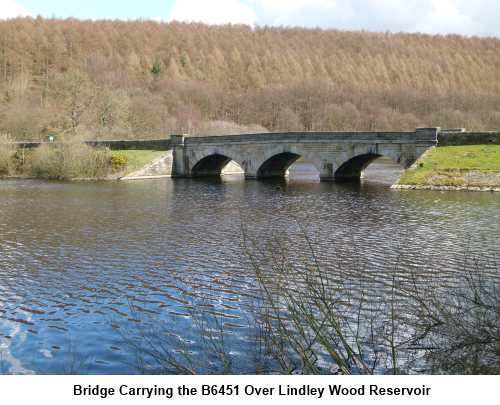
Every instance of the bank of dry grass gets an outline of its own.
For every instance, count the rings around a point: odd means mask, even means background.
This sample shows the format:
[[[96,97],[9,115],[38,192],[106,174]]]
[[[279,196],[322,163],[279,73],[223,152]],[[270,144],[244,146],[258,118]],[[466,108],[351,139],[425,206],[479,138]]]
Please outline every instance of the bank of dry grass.
[[[16,149],[12,143],[7,142],[8,138],[4,137],[0,140],[0,176],[9,177],[7,176],[59,180],[92,179],[101,179],[113,177],[126,170],[127,158],[117,159],[118,154],[113,155],[109,149],[91,147],[80,141],[63,142],[55,144],[45,144],[35,149],[30,150],[24,149]]]
[[[165,151],[151,150],[111,150],[107,148],[97,148],[89,146],[81,140],[72,140],[51,144],[44,144],[35,149],[16,149],[10,136],[2,135],[0,139],[0,177],[23,177],[55,180],[98,179],[116,179],[142,168],[165,153]]]
[[[23,172],[30,177],[64,180],[71,179],[97,179],[106,177],[112,172],[111,153],[108,149],[91,147],[83,143],[77,142],[70,142],[56,145],[43,145],[31,152],[28,159],[23,166]]]
[[[0,134],[0,176],[5,176],[10,174],[12,170],[13,162],[13,158],[16,152],[16,148],[13,146],[11,136],[4,134]]]
[[[18,140],[41,140],[53,133],[57,135],[89,130],[99,139],[129,139],[138,134],[143,138],[153,138],[166,133],[194,133],[198,134],[248,132],[248,126],[264,128],[268,131],[388,130],[399,129],[413,130],[418,126],[464,127],[475,130],[495,130],[500,127],[500,39],[399,33],[352,32],[301,28],[259,27],[252,29],[243,25],[210,26],[201,24],[161,23],[150,21],[81,21],[37,17],[0,20],[0,131],[9,132]]]

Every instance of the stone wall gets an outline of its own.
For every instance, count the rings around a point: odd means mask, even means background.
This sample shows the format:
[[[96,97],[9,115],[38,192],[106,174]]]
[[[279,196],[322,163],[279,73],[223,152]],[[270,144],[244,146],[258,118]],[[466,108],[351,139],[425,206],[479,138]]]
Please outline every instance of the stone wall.
[[[112,150],[171,150],[171,144],[170,139],[157,139],[155,140],[113,140],[91,141],[85,141],[88,145],[96,147],[100,146],[103,147],[108,147]],[[43,142],[15,142],[16,146],[19,148],[23,148],[32,149],[44,144],[53,144],[55,143]]]
[[[171,150],[171,144],[170,139],[157,139],[155,140],[121,140],[99,141],[87,141],[86,143],[92,146],[104,146],[108,147],[112,150]]]
[[[442,131],[438,133],[438,147],[443,146],[469,145],[484,144],[493,144],[500,145],[500,132],[476,132]]]

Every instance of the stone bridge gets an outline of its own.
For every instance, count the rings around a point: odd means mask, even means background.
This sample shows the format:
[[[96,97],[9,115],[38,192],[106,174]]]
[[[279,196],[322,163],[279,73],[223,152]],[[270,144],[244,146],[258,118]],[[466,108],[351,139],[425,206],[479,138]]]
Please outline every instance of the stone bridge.
[[[426,150],[436,145],[439,128],[419,128],[412,132],[302,132],[232,135],[228,136],[192,137],[180,135],[171,135],[172,158],[172,177],[193,177],[218,176],[229,162],[233,161],[240,165],[247,179],[257,179],[283,177],[290,165],[300,158],[316,167],[322,181],[346,181],[359,179],[362,171],[376,158],[386,156],[408,169]]]

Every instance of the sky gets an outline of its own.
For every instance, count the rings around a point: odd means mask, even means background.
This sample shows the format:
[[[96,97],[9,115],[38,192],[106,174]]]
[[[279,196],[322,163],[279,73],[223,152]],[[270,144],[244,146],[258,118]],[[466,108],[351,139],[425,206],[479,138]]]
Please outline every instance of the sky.
[[[192,21],[213,24],[246,24],[252,26],[270,25],[275,26],[297,26],[377,31],[408,32],[421,32],[435,34],[454,34],[500,37],[500,25],[497,20],[500,15],[500,0],[0,0],[0,19],[26,15],[33,16],[41,15],[45,17],[73,17],[83,19],[152,19],[160,21]]]

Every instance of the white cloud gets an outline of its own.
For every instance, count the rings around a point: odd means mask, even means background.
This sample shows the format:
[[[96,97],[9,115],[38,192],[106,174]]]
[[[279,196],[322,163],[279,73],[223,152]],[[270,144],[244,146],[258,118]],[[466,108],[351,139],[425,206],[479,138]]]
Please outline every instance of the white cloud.
[[[456,0],[457,7],[460,12],[471,19],[474,23],[474,34],[479,35],[500,36],[500,25],[498,19],[500,15],[500,0]]]
[[[468,15],[466,15],[455,0],[433,0],[429,11],[424,18],[415,25],[414,30],[431,33],[461,33],[467,35],[472,35],[481,31],[481,25]]]
[[[468,35],[485,35],[500,36],[500,25],[497,20],[500,13],[500,0],[294,0],[175,0],[170,19],[185,21],[200,21],[211,24],[232,23],[241,23],[251,25],[282,25],[333,28],[349,30],[394,31],[436,33],[442,34],[453,33]]]
[[[201,22],[209,24],[224,24],[228,23],[237,24],[244,24],[253,26],[256,21],[256,13],[251,7],[238,0],[176,0],[172,8],[170,18],[172,20],[190,22]]]
[[[32,15],[25,8],[20,5],[14,0],[0,0],[0,19],[6,19],[13,18],[21,16],[27,16]]]

